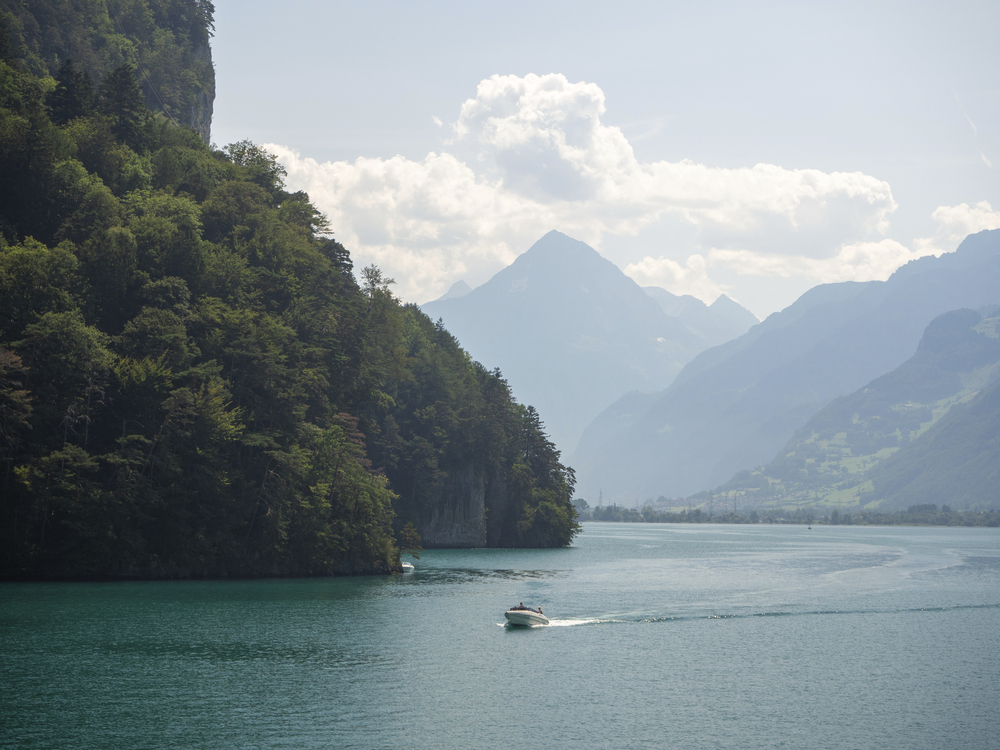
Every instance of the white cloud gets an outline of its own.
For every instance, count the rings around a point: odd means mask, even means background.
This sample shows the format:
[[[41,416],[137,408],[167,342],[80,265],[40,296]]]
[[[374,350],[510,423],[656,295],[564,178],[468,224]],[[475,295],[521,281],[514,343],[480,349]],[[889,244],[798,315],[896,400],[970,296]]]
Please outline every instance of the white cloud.
[[[422,160],[369,158],[320,164],[284,146],[268,145],[288,171],[288,186],[306,191],[329,218],[335,235],[350,249],[358,267],[374,261],[399,281],[397,292],[405,299],[423,301],[440,295],[458,278],[480,284],[549,230],[558,229],[599,248],[603,235],[631,236],[668,215],[698,228],[695,246],[682,248],[689,261],[682,267],[673,251],[653,260],[648,248],[638,248],[629,272],[673,280],[670,288],[708,299],[723,291],[698,263],[726,263],[784,273],[798,267],[850,276],[881,271],[896,250],[883,236],[896,205],[888,184],[863,173],[830,173],[765,164],[728,169],[691,162],[639,162],[621,129],[601,122],[606,110],[604,93],[595,83],[572,83],[559,73],[542,76],[494,76],[479,83],[475,97],[463,103],[444,153],[431,153]]]
[[[922,255],[954,251],[966,236],[985,230],[1000,228],[1000,211],[994,210],[989,202],[981,201],[972,206],[966,203],[955,206],[939,206],[931,216],[937,221],[939,226],[933,237],[916,240],[914,244],[917,252]]]
[[[741,275],[751,276],[794,277],[806,277],[821,283],[848,281],[886,280],[898,267],[928,252],[912,252],[895,240],[888,239],[878,242],[861,242],[844,245],[832,258],[815,258],[756,253],[743,250],[712,249],[708,257],[709,265],[725,267]]]
[[[661,286],[676,294],[690,294],[710,303],[721,293],[729,293],[729,287],[717,284],[709,277],[709,268],[723,268],[740,276],[753,277],[806,278],[817,284],[845,281],[885,280],[902,265],[920,257],[954,251],[967,235],[984,230],[1000,228],[1000,211],[994,211],[988,202],[983,201],[974,205],[941,206],[931,215],[940,225],[934,237],[916,240],[912,249],[892,239],[856,242],[842,245],[832,257],[822,258],[756,252],[745,249],[710,248],[705,256],[698,254],[690,255],[685,266],[664,256],[657,259],[647,256],[642,261],[627,265],[625,272],[640,284]]]
[[[543,202],[563,200],[593,204],[601,213],[605,231],[631,235],[666,212],[677,213],[712,237],[711,244],[749,242],[776,244],[776,234],[783,232],[796,240],[799,254],[815,233],[864,234],[883,232],[888,226],[887,215],[896,208],[888,183],[860,173],[824,173],[818,170],[790,170],[766,164],[734,169],[713,168],[689,161],[640,163],[620,129],[602,124],[600,118],[605,112],[604,94],[596,84],[570,83],[560,74],[494,77],[480,82],[476,98],[464,102],[455,130],[455,147],[473,147],[506,189]]]
[[[722,294],[729,291],[730,287],[721,285],[712,280],[707,273],[705,257],[695,254],[688,257],[684,266],[674,260],[664,257],[654,258],[647,256],[637,263],[630,264],[624,269],[625,273],[642,286],[658,286],[678,295],[688,294],[710,304]]]

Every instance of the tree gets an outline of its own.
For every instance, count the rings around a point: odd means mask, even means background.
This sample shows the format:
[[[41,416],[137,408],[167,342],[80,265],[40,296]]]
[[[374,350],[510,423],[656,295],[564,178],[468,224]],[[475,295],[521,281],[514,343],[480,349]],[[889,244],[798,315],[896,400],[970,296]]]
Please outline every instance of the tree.
[[[18,55],[18,51],[12,39],[4,19],[0,16],[0,61],[10,64],[16,64]]]
[[[63,63],[57,75],[57,86],[49,96],[47,102],[53,122],[59,125],[63,125],[74,119],[88,116],[93,111],[95,95],[92,81],[86,72],[77,70],[71,58],[67,58]]]
[[[148,110],[144,103],[141,88],[131,65],[123,64],[107,75],[102,82],[99,91],[99,111],[110,119],[112,131],[118,140],[131,146],[137,146],[142,127],[148,115]]]
[[[14,460],[30,428],[30,418],[32,409],[30,392],[22,387],[27,371],[20,359],[13,351],[0,348],[0,459],[3,476],[0,480],[0,486],[6,486],[9,480]]]
[[[419,552],[423,551],[421,544],[422,540],[412,521],[408,521],[399,533],[400,542],[399,544],[401,552],[407,553],[419,560]]]
[[[248,140],[245,140],[230,144],[223,149],[232,162],[244,168],[250,180],[272,194],[282,190],[287,172],[283,166],[279,164],[275,155],[268,152]]]

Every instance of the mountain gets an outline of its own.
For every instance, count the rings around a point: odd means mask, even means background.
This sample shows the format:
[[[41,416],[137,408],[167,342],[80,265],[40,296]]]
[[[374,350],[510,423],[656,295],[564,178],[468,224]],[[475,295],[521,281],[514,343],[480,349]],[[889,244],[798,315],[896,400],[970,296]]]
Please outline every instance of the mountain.
[[[967,507],[972,503],[956,501],[939,481],[927,481],[920,485],[899,479],[911,475],[913,460],[901,462],[906,468],[884,474],[883,467],[897,465],[898,459],[915,451],[923,465],[937,469],[965,464],[991,441],[969,442],[970,431],[957,441],[939,439],[929,442],[922,436],[936,433],[938,425],[951,410],[976,398],[982,389],[1000,376],[1000,316],[984,319],[976,311],[965,309],[944,313],[929,324],[912,358],[851,394],[834,400],[806,422],[771,462],[755,471],[743,471],[709,496],[716,506],[737,498],[741,506],[797,506],[818,504],[879,507],[890,494],[894,498],[885,507],[944,500],[954,507]],[[990,422],[974,410],[963,412],[968,418]],[[978,477],[970,487],[987,486]],[[905,485],[905,493],[885,489]],[[992,421],[994,436],[999,422]],[[913,500],[917,494],[926,499]]]
[[[643,287],[644,291],[655,300],[666,314],[679,319],[687,328],[705,341],[707,346],[715,346],[736,338],[742,335],[760,321],[753,314],[725,295],[721,295],[711,306],[690,295],[675,295],[668,291],[659,287]]]
[[[456,299],[464,296],[473,290],[464,280],[460,280],[451,285],[451,286],[445,294],[436,301],[438,302],[450,299]]]
[[[632,501],[661,495],[684,496],[722,484],[740,471],[768,463],[809,418],[836,397],[851,392],[909,359],[929,322],[942,313],[962,307],[976,308],[997,302],[1000,297],[1000,229],[970,235],[954,253],[918,259],[900,268],[885,282],[846,282],[815,287],[786,309],[772,315],[739,338],[698,354],[641,415],[619,416],[624,410],[616,404],[585,432],[571,461],[578,472],[580,496]],[[612,431],[601,426],[617,425]]]
[[[559,232],[551,231],[486,283],[459,298],[443,298],[421,307],[434,320],[440,318],[474,358],[490,368],[500,368],[519,397],[543,413],[554,443],[564,450],[574,446],[583,429],[602,409],[630,390],[658,390],[668,385],[684,364],[707,345],[704,340],[686,327],[678,318],[667,315],[646,292],[594,249]]]
[[[980,510],[1000,507],[1000,403],[1000,380],[995,380],[971,400],[952,409],[922,436],[884,462],[871,475],[871,497],[880,509],[904,508],[916,504],[937,503],[945,499],[952,509]]]

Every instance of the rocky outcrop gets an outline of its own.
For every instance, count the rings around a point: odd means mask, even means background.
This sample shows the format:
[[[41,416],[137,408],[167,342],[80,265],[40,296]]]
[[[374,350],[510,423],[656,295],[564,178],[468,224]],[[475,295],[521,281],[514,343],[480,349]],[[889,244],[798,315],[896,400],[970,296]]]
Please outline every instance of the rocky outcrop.
[[[419,529],[424,547],[455,547],[468,548],[483,547],[487,546],[486,499],[486,479],[485,472],[472,464],[468,464],[460,469],[451,473],[445,481],[440,500],[430,511],[430,516],[420,522]]]
[[[207,145],[211,143],[211,130],[215,93],[215,79],[210,46],[208,44],[194,49],[194,57],[206,67],[208,73],[207,78],[210,83],[208,89],[198,93],[195,104],[190,111],[187,124],[195,130]]]
[[[417,525],[425,548],[492,548],[510,546],[515,519],[508,519],[510,500],[507,486],[501,472],[489,474],[470,463],[458,470],[453,471],[445,482],[440,499]]]
[[[504,541],[511,536],[504,531],[510,526],[506,522],[509,499],[507,484],[499,473],[491,478],[486,488],[487,526],[487,542],[489,547],[500,547],[505,546]]]

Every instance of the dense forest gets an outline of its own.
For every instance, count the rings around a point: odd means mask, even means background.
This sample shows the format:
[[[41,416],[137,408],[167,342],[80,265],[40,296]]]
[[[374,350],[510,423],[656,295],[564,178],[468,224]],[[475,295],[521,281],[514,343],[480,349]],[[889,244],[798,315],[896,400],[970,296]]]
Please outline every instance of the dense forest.
[[[126,61],[94,83],[85,69],[63,60],[54,79],[41,74],[4,22],[0,22],[0,498],[0,575],[5,578],[199,577],[375,573],[399,570],[400,550],[419,546],[419,531],[451,475],[472,468],[494,491],[485,517],[491,546],[555,546],[568,544],[579,528],[570,500],[574,483],[533,409],[517,403],[501,374],[473,362],[444,327],[392,296],[392,282],[371,266],[355,276],[351,258],[304,193],[285,190],[283,170],[273,157],[248,141],[213,150],[199,135],[146,108],[138,74]]]
[[[0,0],[0,22],[7,30],[7,41],[13,57],[48,86],[68,76],[63,66],[71,65],[74,73],[98,82],[121,65],[130,65],[136,70],[147,106],[175,122],[195,129],[205,142],[209,142],[215,83],[209,40],[214,30],[214,4],[208,0],[34,0],[27,2],[16,0]]]

